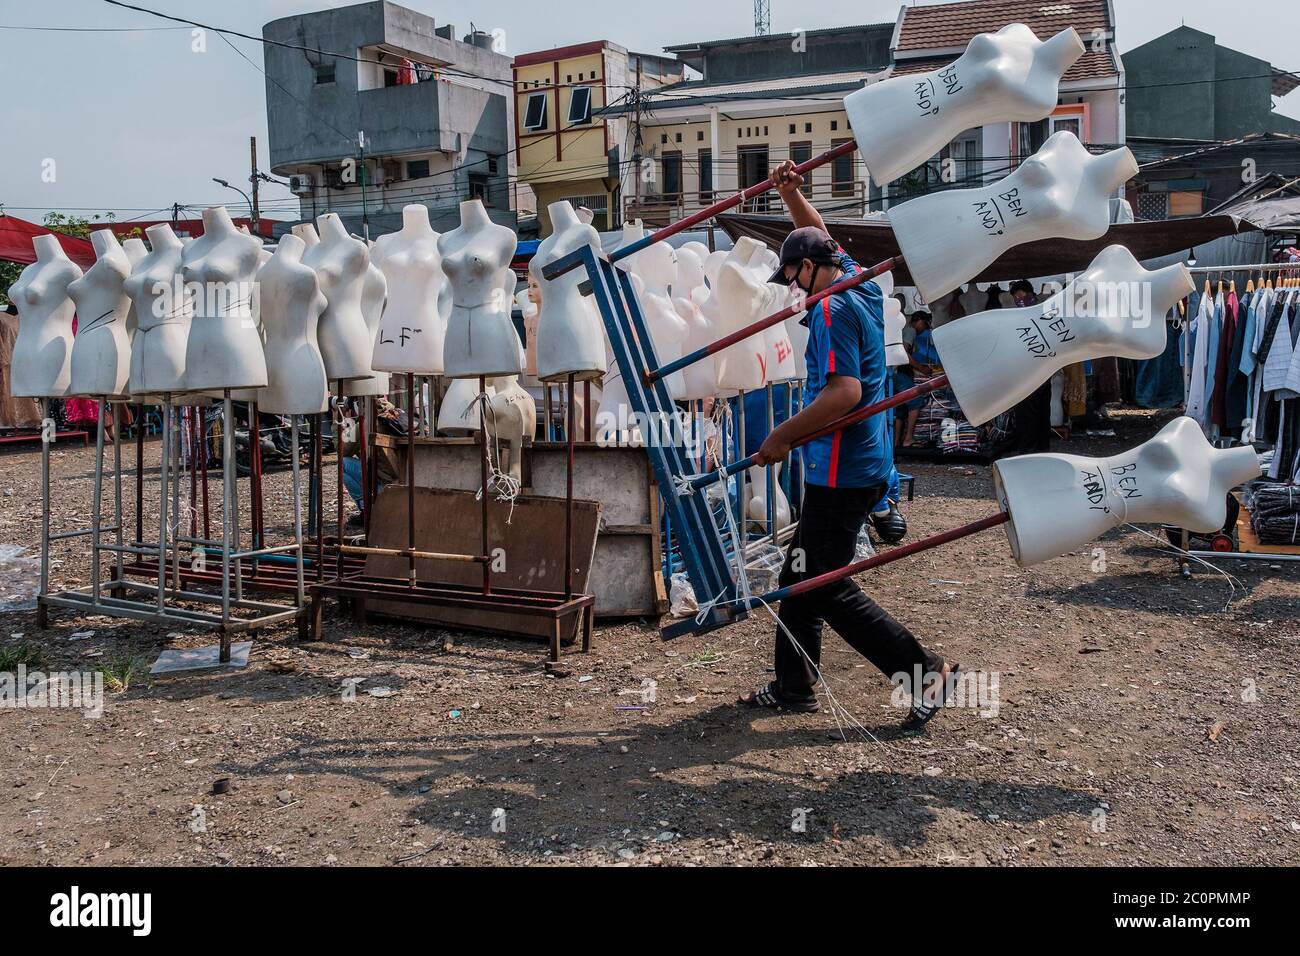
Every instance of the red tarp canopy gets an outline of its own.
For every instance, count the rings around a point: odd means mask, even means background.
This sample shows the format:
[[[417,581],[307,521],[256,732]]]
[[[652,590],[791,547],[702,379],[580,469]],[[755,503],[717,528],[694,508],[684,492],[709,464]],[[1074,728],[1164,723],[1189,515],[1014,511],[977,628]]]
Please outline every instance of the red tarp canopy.
[[[198,238],[204,231],[202,218],[174,220],[168,219],[116,221],[92,224],[92,229],[108,228],[121,237],[138,233],[144,239],[143,232],[150,226],[161,223],[171,225],[178,236]],[[260,218],[257,234],[264,238],[273,238],[273,228],[280,221]],[[252,223],[250,218],[242,217],[231,217],[236,226],[245,226],[252,232]]]
[[[85,240],[53,232],[47,228],[9,215],[1,215],[0,220],[0,259],[28,265],[36,260],[32,241],[35,236],[49,234],[55,235],[66,253],[84,271],[94,264],[95,256],[91,242]]]

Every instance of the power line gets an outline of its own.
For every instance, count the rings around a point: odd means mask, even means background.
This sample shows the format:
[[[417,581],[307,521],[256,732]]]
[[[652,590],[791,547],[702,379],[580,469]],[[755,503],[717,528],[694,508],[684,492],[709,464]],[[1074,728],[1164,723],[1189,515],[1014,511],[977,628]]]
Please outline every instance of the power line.
[[[392,65],[382,60],[367,58],[260,37],[229,29],[217,27],[182,17],[175,16],[117,0],[102,0],[106,3],[164,19],[215,32],[221,35],[227,34],[260,43],[317,55],[382,66]],[[505,86],[515,87],[513,81],[500,80],[475,74],[445,66],[432,67],[437,72],[441,72]]]

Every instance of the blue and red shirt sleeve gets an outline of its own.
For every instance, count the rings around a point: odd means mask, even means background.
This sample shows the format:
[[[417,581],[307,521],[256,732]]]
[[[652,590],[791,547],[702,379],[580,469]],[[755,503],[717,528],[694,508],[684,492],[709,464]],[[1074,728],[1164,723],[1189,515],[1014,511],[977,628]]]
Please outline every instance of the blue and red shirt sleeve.
[[[856,311],[844,304],[838,295],[821,300],[816,306],[812,320],[817,326],[817,338],[825,347],[818,350],[819,369],[823,376],[835,374],[859,377],[862,356],[863,336],[859,317]]]

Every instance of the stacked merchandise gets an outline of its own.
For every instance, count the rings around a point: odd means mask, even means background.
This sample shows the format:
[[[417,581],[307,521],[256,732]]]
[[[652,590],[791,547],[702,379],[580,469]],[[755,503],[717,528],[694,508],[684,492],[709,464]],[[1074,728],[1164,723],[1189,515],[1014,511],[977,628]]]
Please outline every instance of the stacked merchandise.
[[[1252,487],[1249,498],[1249,507],[1251,514],[1251,525],[1261,544],[1278,545],[1300,545],[1300,488],[1290,484],[1271,482],[1261,482]]]
[[[1009,416],[1006,412],[985,426],[975,426],[966,419],[951,389],[943,388],[929,394],[919,414],[914,431],[914,447],[931,448],[944,454],[966,454],[977,455],[989,452],[1006,438],[1006,424]],[[925,380],[918,376],[917,385]]]

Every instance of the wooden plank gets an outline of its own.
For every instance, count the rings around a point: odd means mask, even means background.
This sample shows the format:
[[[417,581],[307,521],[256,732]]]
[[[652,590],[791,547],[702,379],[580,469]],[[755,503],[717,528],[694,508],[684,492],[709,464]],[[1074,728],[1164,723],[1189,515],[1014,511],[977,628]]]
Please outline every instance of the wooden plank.
[[[498,559],[491,580],[500,586],[559,592],[564,591],[564,553],[565,499],[522,494],[512,505],[489,499],[489,546]],[[475,492],[416,487],[416,546],[417,550],[476,555],[481,549],[481,503],[475,500]],[[366,610],[380,614],[411,619],[447,627],[480,630],[548,639],[551,632],[550,618],[531,615],[433,606],[367,597]],[[395,485],[384,488],[374,503],[369,543],[379,548],[400,549],[407,547],[407,488]],[[601,507],[599,502],[574,499],[574,593],[589,593]],[[436,559],[416,559],[417,580],[477,586],[482,580],[482,569],[478,564]],[[366,559],[366,576],[406,579],[409,563],[407,558],[373,554]],[[580,616],[575,615],[565,639],[576,636]]]

